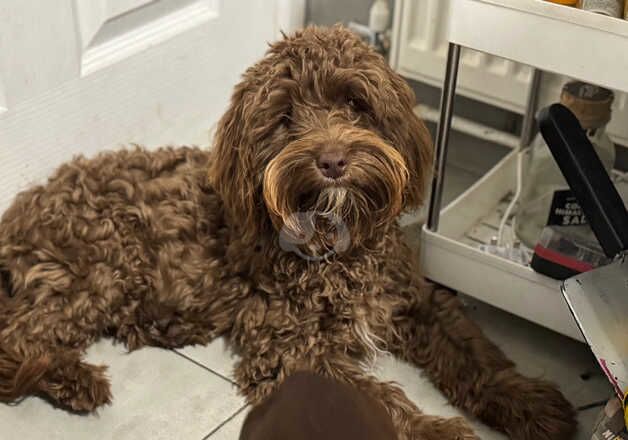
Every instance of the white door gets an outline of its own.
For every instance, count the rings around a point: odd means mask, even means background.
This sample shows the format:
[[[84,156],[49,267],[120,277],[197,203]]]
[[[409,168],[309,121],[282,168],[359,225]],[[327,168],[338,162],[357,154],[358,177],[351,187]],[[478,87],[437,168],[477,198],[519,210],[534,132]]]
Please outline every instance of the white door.
[[[290,3],[266,0],[0,0],[0,214],[5,210],[17,191],[35,182],[41,182],[56,166],[77,154],[92,155],[98,151],[134,142],[151,146],[167,144],[200,143],[207,145],[208,133],[226,106],[231,89],[244,69],[262,55],[268,43],[277,37],[281,17],[290,16],[285,10]]]

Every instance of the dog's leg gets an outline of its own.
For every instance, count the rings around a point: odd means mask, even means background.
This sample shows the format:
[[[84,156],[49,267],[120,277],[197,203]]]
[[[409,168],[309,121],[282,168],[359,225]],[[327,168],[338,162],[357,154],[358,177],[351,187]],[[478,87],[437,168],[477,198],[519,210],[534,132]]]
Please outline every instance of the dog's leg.
[[[240,302],[237,296],[229,298],[211,295],[217,290],[215,286],[203,284],[199,287],[183,287],[173,288],[169,294],[176,297],[176,292],[199,292],[194,298],[186,297],[183,293],[175,302],[170,299],[166,301],[158,294],[154,294],[146,298],[143,304],[129,314],[133,318],[123,321],[111,334],[115,339],[125,344],[129,350],[135,350],[147,345],[173,349],[191,345],[205,345],[227,332],[233,322],[233,318]],[[191,303],[196,303],[195,307],[187,307]]]
[[[349,372],[345,371],[337,372],[337,376],[344,376],[343,379],[367,393],[382,403],[391,416],[400,440],[479,440],[472,429],[464,419],[459,417],[453,418],[444,418],[422,413],[400,388],[390,383],[382,382],[373,377],[354,370]]]
[[[40,283],[34,291],[24,291],[12,298],[5,298],[0,301],[0,401],[9,402],[28,394],[43,394],[60,405],[78,411],[89,411],[110,401],[109,384],[103,374],[104,369],[81,362],[79,354],[100,336],[106,324],[106,311],[101,310],[98,295],[91,296],[81,291],[61,294],[51,289],[48,284]]]
[[[235,373],[236,380],[248,402],[255,405],[265,400],[287,376],[297,371],[310,371],[337,379],[355,386],[380,402],[386,409],[390,415],[400,440],[479,440],[465,420],[461,418],[446,419],[436,416],[425,415],[411,402],[400,388],[390,383],[383,382],[363,372],[357,365],[357,360],[331,354],[319,354],[317,358],[304,361],[283,356],[283,358],[273,351],[250,359],[244,359],[237,365]]]
[[[404,297],[394,317],[394,331],[389,334],[389,349],[403,358],[422,368],[452,403],[468,411],[488,425],[506,433],[514,440],[567,440],[572,438],[576,428],[575,415],[571,405],[553,385],[542,380],[527,378],[516,372],[513,363],[505,357],[501,350],[486,338],[479,327],[465,315],[462,304],[452,292],[441,288],[428,286],[409,293]]]
[[[28,357],[13,353],[0,345],[0,401],[10,402],[26,395],[42,395],[62,407],[79,412],[93,411],[98,407],[111,402],[110,385],[105,374],[106,366],[95,366],[81,361],[80,353],[73,351],[62,351],[58,350],[53,353],[46,353],[32,354]]]
[[[190,345],[206,345],[219,336],[222,332],[217,331],[205,322],[193,323],[195,322],[185,322],[183,318],[178,317],[176,318],[166,318],[159,322],[155,322],[145,326],[140,326],[135,323],[126,324],[119,327],[113,335],[115,339],[123,343],[129,351],[133,351],[145,346],[153,346],[171,349],[181,348]]]
[[[81,361],[79,353],[56,353],[47,372],[38,383],[36,391],[44,395],[60,406],[79,412],[91,412],[103,405],[111,403],[112,398],[108,379],[105,374],[106,366],[96,366]]]

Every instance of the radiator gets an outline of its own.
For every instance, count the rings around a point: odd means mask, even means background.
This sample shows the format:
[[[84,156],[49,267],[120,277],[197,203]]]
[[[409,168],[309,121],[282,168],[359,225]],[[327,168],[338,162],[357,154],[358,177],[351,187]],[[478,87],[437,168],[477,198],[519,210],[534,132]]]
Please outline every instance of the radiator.
[[[439,87],[442,85],[448,44],[446,38],[448,31],[447,27],[450,4],[448,0],[396,0],[391,55],[391,62],[394,68],[405,77]],[[524,113],[527,94],[533,71],[531,67],[469,49],[463,49],[461,58],[457,93],[520,114]],[[609,132],[614,141],[623,145],[628,145],[628,110],[626,94],[617,92],[613,110],[613,119],[609,125]],[[543,106],[558,100],[561,88],[568,78],[544,71],[539,101],[539,105]],[[565,56],[577,56],[577,54],[565,54]]]

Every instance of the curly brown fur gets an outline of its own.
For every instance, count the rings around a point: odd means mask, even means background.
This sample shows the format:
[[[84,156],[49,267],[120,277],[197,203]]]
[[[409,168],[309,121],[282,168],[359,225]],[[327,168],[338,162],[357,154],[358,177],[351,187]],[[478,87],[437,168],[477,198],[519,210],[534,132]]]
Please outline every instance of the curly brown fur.
[[[190,148],[166,148],[152,153],[141,149],[105,154],[91,160],[80,158],[62,167],[47,183],[19,195],[0,223],[0,265],[5,294],[0,297],[0,400],[8,401],[26,393],[40,393],[73,410],[90,411],[111,399],[103,368],[84,363],[80,358],[86,347],[101,336],[112,336],[133,350],[147,344],[169,347],[205,343],[224,334],[241,357],[234,372],[239,387],[251,403],[263,401],[291,372],[306,369],[357,385],[385,406],[401,439],[475,439],[475,435],[462,419],[447,420],[422,414],[397,386],[377,381],[364,367],[378,351],[387,350],[419,366],[454,404],[517,440],[563,440],[571,438],[575,428],[573,408],[551,384],[518,375],[510,361],[469,321],[454,294],[420,280],[395,218],[401,211],[421,206],[433,155],[427,129],[412,111],[415,97],[405,82],[379,56],[342,27],[328,29],[309,28],[271,46],[265,58],[246,71],[219,126],[212,155]],[[334,179],[323,176],[318,159],[330,151],[347,161],[344,176]]]

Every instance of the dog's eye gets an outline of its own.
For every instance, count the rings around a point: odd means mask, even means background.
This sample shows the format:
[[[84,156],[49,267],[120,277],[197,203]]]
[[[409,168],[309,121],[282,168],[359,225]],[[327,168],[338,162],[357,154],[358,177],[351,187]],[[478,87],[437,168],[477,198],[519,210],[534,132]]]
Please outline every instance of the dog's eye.
[[[351,97],[352,98],[348,98],[348,105],[356,111],[362,111],[366,108],[364,104],[360,99]]]
[[[292,109],[290,108],[291,109],[287,109],[281,117],[281,124],[286,127],[289,127],[292,121]]]
[[[370,116],[372,116],[372,110],[367,103],[365,103],[362,99],[356,98],[348,98],[347,102],[348,104],[355,112],[360,113],[366,114]]]

